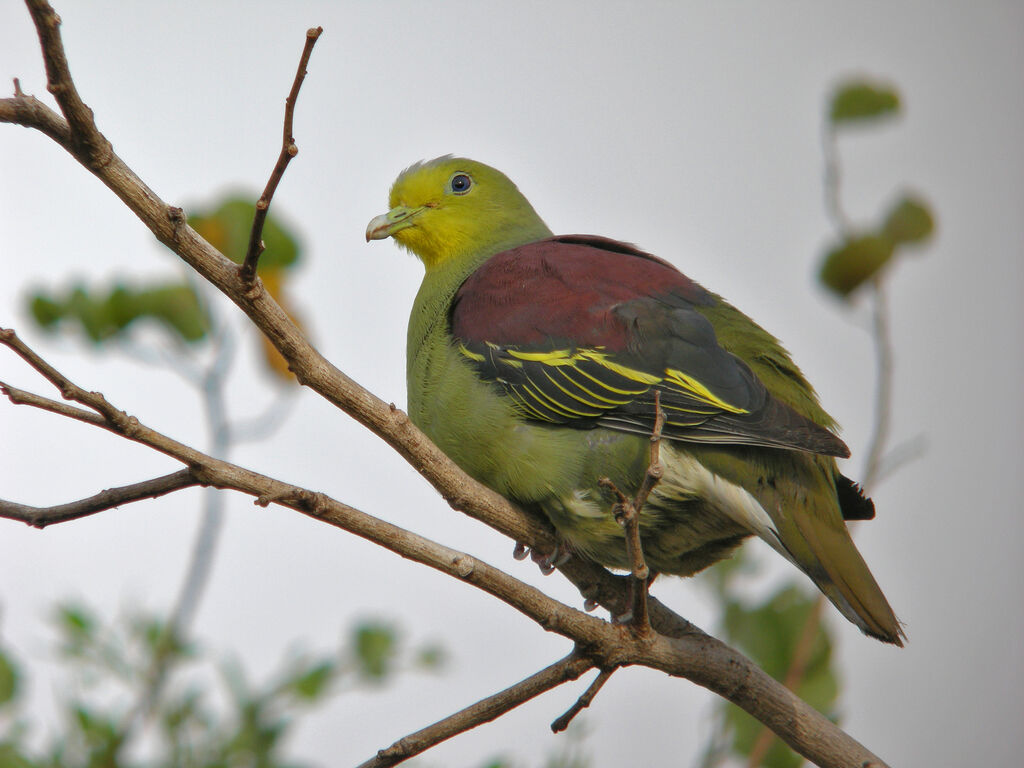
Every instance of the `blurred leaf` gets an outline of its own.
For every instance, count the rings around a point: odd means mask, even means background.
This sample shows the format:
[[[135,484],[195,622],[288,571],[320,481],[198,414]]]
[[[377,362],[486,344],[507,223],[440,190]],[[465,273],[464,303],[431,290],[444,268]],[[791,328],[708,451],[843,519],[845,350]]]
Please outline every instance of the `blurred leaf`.
[[[189,224],[203,237],[226,256],[237,263],[244,261],[255,212],[256,194],[251,201],[241,197],[229,198],[212,210],[201,210],[190,215]],[[299,260],[300,250],[297,237],[280,223],[272,214],[267,214],[263,231],[264,251],[259,260],[259,271],[262,278],[264,270],[280,269],[294,265]]]
[[[391,664],[397,653],[397,638],[394,629],[384,624],[375,622],[365,622],[356,627],[354,633],[354,649],[360,673],[364,677],[380,681],[387,677],[391,671]]]
[[[934,220],[928,205],[921,199],[906,195],[895,204],[887,216],[883,225],[883,231],[892,242],[899,244],[919,242],[928,239],[934,231]]]
[[[286,271],[282,269],[263,269],[261,260],[260,275],[264,285],[268,292],[286,312],[299,329],[305,331],[300,315],[295,311],[283,290],[287,277]],[[297,382],[285,359],[264,334],[260,334],[260,339],[263,352],[263,361],[267,368],[273,375],[282,380],[293,383]]]
[[[29,308],[33,318],[40,327],[44,329],[48,329],[55,324],[62,318],[64,313],[61,305],[47,296],[40,294],[31,297]]]
[[[251,200],[239,197],[231,197],[211,209],[195,211],[189,218],[189,222],[208,242],[238,264],[243,262],[246,253],[255,211],[255,197]],[[259,274],[268,292],[283,308],[300,329],[304,330],[301,317],[287,300],[284,291],[290,268],[298,262],[301,252],[297,236],[281,224],[272,214],[268,214],[263,229],[264,250],[259,261]],[[266,368],[277,378],[294,383],[296,379],[284,359],[273,345],[261,334],[260,339]]]
[[[748,608],[733,603],[727,610],[726,622],[731,638],[767,672],[777,679],[784,679],[817,597],[807,595],[793,584],[778,591],[762,604]],[[831,666],[831,641],[823,625],[819,623],[813,638],[805,672],[796,690],[797,695],[826,715],[833,707],[838,691],[838,682]],[[733,730],[735,751],[742,755],[749,755],[762,729],[762,724],[734,705],[729,705],[727,718]],[[776,741],[762,765],[768,768],[795,768],[803,761],[781,742]]]
[[[18,693],[19,683],[19,673],[13,661],[4,653],[0,650],[0,708],[13,701]]]
[[[68,603],[58,606],[57,610],[56,621],[58,628],[62,633],[67,644],[73,646],[79,646],[92,643],[96,628],[96,621],[92,614],[84,606]]]
[[[880,269],[886,265],[893,255],[894,245],[892,240],[885,235],[870,234],[852,236],[828,253],[822,265],[819,278],[826,287],[844,299],[865,282],[877,274]]]
[[[841,84],[833,95],[829,116],[831,123],[837,126],[844,123],[857,122],[886,117],[894,115],[900,110],[900,97],[898,91],[891,86],[860,80]]]
[[[415,663],[419,666],[426,669],[436,670],[443,666],[446,660],[446,654],[443,648],[439,645],[428,645],[419,649],[416,656]]]
[[[114,718],[101,715],[93,712],[85,706],[75,706],[73,710],[75,722],[83,737],[90,756],[89,766],[118,766],[116,755],[126,734],[120,730],[120,725]]]
[[[99,343],[122,334],[137,320],[147,318],[158,322],[183,340],[190,343],[202,340],[210,330],[209,317],[193,287],[186,282],[170,282],[138,287],[118,282],[108,291],[92,291],[81,284],[75,284],[62,296],[40,291],[30,297],[29,306],[34,318],[41,328],[54,331],[60,321],[77,323],[92,343]]]
[[[39,768],[40,764],[30,760],[13,744],[7,743],[0,743],[0,768]]]
[[[290,687],[299,698],[311,701],[317,700],[328,690],[336,672],[336,663],[328,660],[317,663],[302,673],[292,681]]]

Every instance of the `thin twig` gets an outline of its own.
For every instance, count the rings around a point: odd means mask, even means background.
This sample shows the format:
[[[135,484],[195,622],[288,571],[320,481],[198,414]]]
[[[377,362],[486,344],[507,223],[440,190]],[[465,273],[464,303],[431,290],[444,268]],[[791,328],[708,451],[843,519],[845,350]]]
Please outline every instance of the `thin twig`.
[[[144,672],[142,689],[135,705],[128,709],[121,721],[120,731],[123,735],[119,745],[122,749],[129,744],[132,731],[146,727],[154,713],[171,671],[171,664],[176,659],[175,649],[187,640],[191,624],[209,579],[224,515],[224,495],[215,488],[207,488],[203,496],[203,506],[188,565],[173,606],[155,643],[148,667]],[[199,375],[198,383],[210,437],[210,454],[226,459],[231,439],[223,393],[225,380],[234,357],[233,337],[226,326],[217,326],[213,341],[214,351],[213,358]]]
[[[113,154],[111,144],[96,127],[92,110],[82,100],[72,79],[60,35],[60,18],[46,0],[25,0],[35,24],[42,48],[48,82],[47,89],[54,96],[69,126],[71,141],[78,153],[89,158],[88,167],[94,171],[105,166]]]
[[[552,732],[557,733],[565,731],[573,719],[584,709],[589,707],[595,697],[617,668],[617,666],[602,670],[582,695],[577,700],[568,711],[552,722],[551,727]]]
[[[90,497],[60,505],[48,507],[34,507],[0,499],[0,517],[24,522],[30,526],[41,529],[50,525],[74,520],[137,501],[158,497],[200,484],[188,468],[170,474],[126,486],[106,489]]]
[[[103,426],[183,461],[203,482],[253,495],[263,504],[273,501],[359,535],[404,556],[468,582],[510,604],[546,628],[577,640],[600,657],[600,665],[635,663],[686,678],[721,695],[775,728],[796,751],[826,768],[882,762],[879,759],[733,649],[708,636],[652,599],[652,620],[659,633],[643,642],[558,602],[479,561],[366,515],[334,500],[208,456],[130,420],[122,427]],[[285,358],[298,379],[384,439],[425,477],[455,508],[532,547],[550,548],[555,544],[549,525],[511,505],[507,500],[468,477],[410,422],[407,415],[365,390],[317,352],[267,291],[254,291],[240,280],[238,266],[215,250],[188,225],[180,208],[166,204],[115,153],[102,163],[91,150],[70,141],[70,129],[62,118],[37,102],[17,97],[0,100],[0,120],[40,129],[68,151],[112,191],[144,222],[154,235],[241,308]],[[600,567],[574,556],[560,568],[584,593],[611,607],[624,605],[623,582]],[[63,47],[58,33],[41,39],[44,49]]]
[[[0,393],[6,396],[14,405],[26,405],[89,424],[106,427],[107,423],[103,417],[93,412],[89,411],[41,396],[12,386],[0,381]],[[5,329],[0,329],[1,336]]]
[[[607,477],[599,478],[599,485],[611,491],[619,499],[612,509],[616,519],[623,527],[628,559],[633,580],[631,587],[632,601],[631,620],[634,627],[642,633],[650,630],[647,594],[650,571],[645,561],[639,527],[640,514],[649,495],[663,475],[663,467],[660,461],[660,444],[665,418],[664,412],[660,405],[660,391],[654,390],[655,421],[651,436],[650,460],[640,487],[634,498],[629,498]]]
[[[255,279],[259,258],[265,248],[262,238],[264,224],[273,196],[289,162],[298,152],[293,135],[293,124],[294,112],[300,88],[307,73],[306,68],[316,42],[323,31],[322,27],[307,29],[306,40],[293,83],[286,101],[282,146],[277,161],[265,188],[257,203],[246,254],[241,270],[242,282],[250,286]]]
[[[852,225],[841,203],[840,167],[836,145],[837,135],[827,117],[824,122],[822,136],[822,144],[824,159],[824,190],[826,210],[837,230],[843,235],[849,234],[852,230]]]
[[[358,768],[386,768],[400,763],[451,737],[494,719],[537,696],[562,684],[576,679],[593,666],[593,662],[574,653],[518,683],[498,693],[484,699],[442,720],[397,741],[388,748],[380,750],[375,757],[362,763]]]
[[[655,422],[650,438],[651,445],[650,452],[650,460],[643,481],[635,499],[635,504],[638,515],[646,503],[648,496],[663,476],[664,469],[660,461],[660,445],[666,416],[660,404],[660,391],[655,389],[654,394]]]
[[[655,627],[664,631],[636,639],[603,621],[571,608],[484,562],[373,517],[321,494],[288,484],[204,454],[151,429],[135,419],[128,419],[131,428],[121,432],[124,414],[103,400],[117,417],[114,424],[91,422],[184,462],[196,477],[213,487],[233,489],[256,497],[257,504],[277,503],[356,534],[398,554],[469,583],[510,605],[543,627],[573,640],[577,647],[586,648],[590,665],[597,664],[603,668],[632,664],[647,666],[693,681],[725,697],[764,722],[771,722],[793,749],[827,768],[882,761],[736,651],[703,633],[656,602]],[[612,605],[615,578],[601,568],[573,557],[562,568],[578,585]],[[36,360],[37,367],[47,371],[59,386],[76,393],[83,391],[54,369]],[[524,527],[514,533],[515,537],[540,545]],[[24,356],[38,358],[21,343]],[[0,335],[0,340],[13,338],[13,333]]]
[[[904,466],[919,459],[927,452],[928,444],[927,438],[922,433],[912,438],[904,441],[887,451],[880,461],[878,470],[874,479],[875,487],[882,484],[886,479]]]
[[[877,275],[871,283],[872,313],[872,338],[874,342],[876,357],[876,389],[873,427],[865,466],[862,477],[862,484],[866,492],[872,493],[877,484],[882,466],[882,459],[886,452],[891,421],[894,356],[890,331],[888,307],[882,278]]]

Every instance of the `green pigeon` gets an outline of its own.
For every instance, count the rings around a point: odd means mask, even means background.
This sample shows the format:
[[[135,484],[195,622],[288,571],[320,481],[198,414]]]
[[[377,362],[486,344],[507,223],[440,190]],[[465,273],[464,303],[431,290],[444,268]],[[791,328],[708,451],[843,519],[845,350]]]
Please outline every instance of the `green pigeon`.
[[[390,189],[390,210],[368,223],[367,240],[391,237],[422,260],[426,272],[412,309],[407,338],[408,409],[412,421],[467,473],[520,506],[545,514],[569,550],[611,568],[629,569],[623,531],[613,516],[614,495],[598,481],[606,476],[622,493],[635,494],[648,468],[657,394],[665,417],[661,458],[665,473],[642,508],[639,525],[644,554],[652,571],[689,576],[729,555],[746,537],[756,534],[808,575],[843,615],[870,636],[902,646],[903,630],[850,536],[844,520],[873,518],[874,506],[857,485],[839,472],[835,459],[850,454],[812,388],[777,340],[745,315],[661,259],[624,242],[588,235],[554,236],[513,182],[496,169],[468,159],[448,156],[410,166]]]

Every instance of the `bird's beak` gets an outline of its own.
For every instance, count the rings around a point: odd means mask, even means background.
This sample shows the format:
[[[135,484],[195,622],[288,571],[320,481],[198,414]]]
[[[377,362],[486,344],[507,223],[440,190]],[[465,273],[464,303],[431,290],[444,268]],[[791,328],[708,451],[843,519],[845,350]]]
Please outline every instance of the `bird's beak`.
[[[397,206],[385,214],[377,216],[370,221],[366,230],[366,241],[383,239],[393,236],[396,232],[414,225],[416,216],[424,210],[425,206],[411,209],[404,206]]]

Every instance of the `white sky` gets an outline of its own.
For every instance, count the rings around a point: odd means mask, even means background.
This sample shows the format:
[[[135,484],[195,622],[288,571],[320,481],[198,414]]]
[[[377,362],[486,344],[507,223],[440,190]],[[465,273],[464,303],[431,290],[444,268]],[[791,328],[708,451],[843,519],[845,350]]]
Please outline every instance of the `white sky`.
[[[384,209],[392,177],[411,162],[454,151],[506,170],[555,231],[595,233],[637,242],[723,295],[783,339],[841,424],[859,474],[869,433],[873,369],[864,306],[847,311],[816,289],[813,272],[830,231],[822,206],[820,120],[828,88],[841,76],[864,72],[894,81],[905,95],[905,118],[842,141],[845,200],[855,218],[870,222],[904,186],[921,191],[939,213],[935,246],[897,266],[890,282],[897,363],[893,438],[927,437],[927,454],[876,491],[877,519],[857,532],[860,547],[908,630],[907,649],[884,648],[832,614],[846,686],[841,705],[847,730],[894,765],[1010,765],[1024,749],[1020,718],[1024,672],[1019,484],[1024,274],[1024,7],[1010,2],[829,5],[814,3],[206,3],[58,3],[73,74],[116,150],[167,202],[187,206],[208,203],[228,188],[260,189],[278,152],[281,112],[307,26],[324,26],[299,103],[295,132],[299,149],[274,204],[304,234],[305,263],[291,290],[322,352],[382,398],[404,404],[404,326],[421,267],[389,243],[363,243],[364,224]],[[292,645],[330,647],[346,623],[369,614],[400,619],[411,639],[435,638],[451,649],[453,665],[440,679],[413,676],[368,697],[342,697],[299,729],[292,753],[328,765],[354,764],[400,737],[563,656],[569,645],[477,591],[293,513],[233,498],[219,558],[195,631],[218,648],[236,648],[260,676]],[[206,439],[196,396],[173,375],[42,338],[30,330],[21,296],[29,285],[62,283],[74,274],[101,283],[115,275],[175,275],[180,267],[114,197],[50,141],[19,127],[0,126],[0,326],[13,325],[71,378],[175,437],[202,446]],[[199,494],[192,492],[40,531],[0,523],[0,639],[39,661],[34,688],[40,712],[52,711],[46,608],[75,594],[109,610],[132,604],[160,608],[172,600],[191,545]],[[233,457],[245,465],[315,489],[485,559],[577,606],[573,588],[511,559],[511,543],[455,513],[388,448],[308,391],[272,442],[242,447]],[[82,426],[0,403],[0,495],[30,504],[58,503],[176,469],[166,458]],[[618,672],[586,715],[594,766],[689,764],[706,736],[711,694],[641,669]],[[431,752],[422,764],[472,766],[499,752],[535,765],[559,743],[547,726],[586,686],[578,682]],[[12,0],[0,6],[0,77],[19,77],[26,92],[47,97],[36,38],[25,9]],[[713,621],[704,595],[679,580],[664,579],[654,593],[699,624]],[[270,398],[263,379],[242,366],[233,393],[232,414],[249,416]],[[0,354],[0,378],[49,395],[44,384],[10,354]]]

